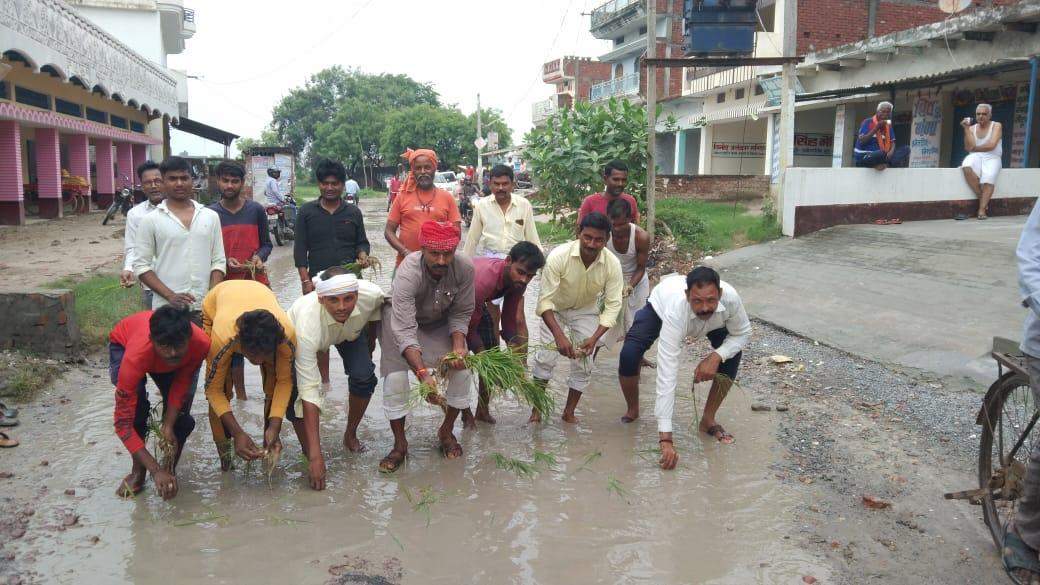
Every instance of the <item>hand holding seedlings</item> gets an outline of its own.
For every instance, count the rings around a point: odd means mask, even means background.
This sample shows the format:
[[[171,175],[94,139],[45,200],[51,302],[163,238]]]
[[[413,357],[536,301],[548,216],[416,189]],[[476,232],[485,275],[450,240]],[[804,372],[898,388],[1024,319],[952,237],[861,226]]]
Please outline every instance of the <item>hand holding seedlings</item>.
[[[241,458],[247,461],[259,459],[264,455],[263,451],[259,448],[256,445],[246,432],[241,431],[234,436],[235,453]]]
[[[164,500],[168,500],[176,496],[178,489],[176,477],[171,473],[160,467],[152,470],[152,476],[158,493]]]
[[[695,371],[695,382],[706,382],[714,379],[717,373],[722,360],[720,355],[716,352],[712,352],[699,363]]]
[[[576,359],[577,356],[574,348],[569,339],[564,335],[557,335],[555,341],[557,350],[561,355],[570,359]]]
[[[325,489],[326,475],[326,467],[322,456],[319,455],[308,460],[308,474],[310,486],[313,490],[320,491]]]

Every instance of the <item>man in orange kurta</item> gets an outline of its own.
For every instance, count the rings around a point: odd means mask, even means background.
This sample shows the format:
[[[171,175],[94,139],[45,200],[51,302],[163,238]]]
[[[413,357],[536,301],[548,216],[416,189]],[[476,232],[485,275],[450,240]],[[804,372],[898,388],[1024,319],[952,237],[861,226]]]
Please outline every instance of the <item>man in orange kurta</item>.
[[[401,156],[407,159],[410,169],[406,181],[391,206],[388,216],[384,234],[387,241],[398,252],[396,262],[398,266],[407,254],[420,249],[419,234],[421,226],[428,221],[453,223],[461,229],[461,216],[454,196],[450,192],[434,187],[434,179],[438,164],[437,154],[431,149],[409,150]]]

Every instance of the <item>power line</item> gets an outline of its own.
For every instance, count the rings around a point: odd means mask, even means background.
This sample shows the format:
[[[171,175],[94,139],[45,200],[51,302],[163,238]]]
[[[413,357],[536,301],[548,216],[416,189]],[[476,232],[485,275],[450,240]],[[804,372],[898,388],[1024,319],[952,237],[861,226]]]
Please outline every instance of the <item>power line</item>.
[[[268,67],[266,71],[244,79],[214,83],[218,85],[236,85],[251,82],[268,76],[272,70],[278,70],[282,69],[298,60],[323,44],[336,34],[341,34],[343,26],[354,18],[375,1],[373,0],[368,0],[341,22],[330,28],[330,32],[321,38],[315,43],[309,47],[301,51],[295,52],[294,56],[280,64]]]
[[[561,24],[551,45],[541,63],[543,65],[553,53],[565,27],[565,24],[575,0],[570,0],[565,10]],[[543,79],[540,72],[519,99],[510,110],[508,116],[512,116],[516,109],[525,101],[536,84]]]

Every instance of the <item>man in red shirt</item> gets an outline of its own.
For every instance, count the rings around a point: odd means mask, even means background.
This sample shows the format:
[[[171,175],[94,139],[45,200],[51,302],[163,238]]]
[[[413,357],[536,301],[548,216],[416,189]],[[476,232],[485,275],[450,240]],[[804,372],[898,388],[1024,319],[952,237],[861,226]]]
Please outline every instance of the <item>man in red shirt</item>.
[[[640,216],[636,199],[631,195],[624,192],[628,181],[628,166],[620,160],[613,160],[604,167],[604,191],[587,196],[583,201],[580,207],[577,220],[579,226],[583,218],[593,212],[601,213],[606,216],[609,203],[615,200],[622,199],[628,201],[633,212],[633,223],[638,224],[640,220]]]
[[[167,305],[153,311],[138,312],[120,321],[110,333],[109,364],[111,382],[115,385],[114,429],[132,457],[132,470],[121,482],[117,492],[119,497],[132,497],[143,489],[147,473],[151,473],[157,489],[163,499],[173,498],[178,490],[175,472],[186,439],[194,429],[195,423],[190,411],[193,394],[192,378],[209,352],[210,341],[202,329],[191,322],[191,313],[186,307]],[[145,382],[147,375],[159,389],[163,401],[162,438],[170,447],[170,458],[160,464],[145,446],[150,408]]]
[[[499,347],[499,337],[487,305],[499,298],[503,299],[501,314],[501,336],[510,347],[524,347],[528,342],[528,332],[524,320],[520,319],[526,287],[536,274],[545,264],[545,258],[539,247],[530,242],[522,241],[514,245],[505,259],[489,257],[477,257],[472,259],[475,270],[474,286],[475,294],[475,307],[468,327],[467,344],[471,352],[478,353],[486,349]],[[496,422],[489,412],[489,395],[484,383],[480,380],[475,419],[491,424]],[[474,417],[468,408],[462,412],[464,426],[474,426]]]

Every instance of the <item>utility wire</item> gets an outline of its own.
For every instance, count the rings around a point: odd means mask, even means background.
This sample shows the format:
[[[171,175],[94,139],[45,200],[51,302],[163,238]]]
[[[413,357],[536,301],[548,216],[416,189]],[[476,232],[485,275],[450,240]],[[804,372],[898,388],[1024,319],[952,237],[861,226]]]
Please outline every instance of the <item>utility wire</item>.
[[[549,49],[543,58],[540,65],[544,65],[555,50],[564,29],[567,19],[570,13],[575,0],[570,0],[566,8],[559,28]],[[511,117],[518,107],[525,102],[530,93],[537,83],[542,80],[542,74],[540,69],[538,75],[527,88],[526,90],[509,111],[508,117]]]

